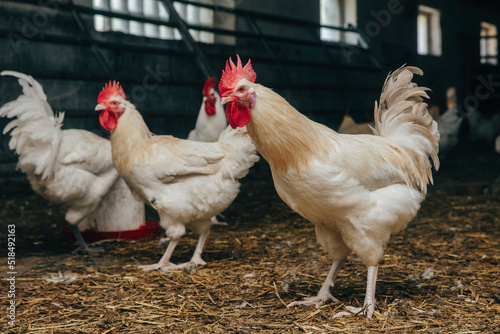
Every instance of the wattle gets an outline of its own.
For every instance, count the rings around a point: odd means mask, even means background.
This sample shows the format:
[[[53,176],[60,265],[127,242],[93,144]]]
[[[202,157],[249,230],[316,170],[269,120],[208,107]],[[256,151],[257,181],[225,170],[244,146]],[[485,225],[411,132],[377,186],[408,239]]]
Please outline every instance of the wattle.
[[[247,124],[250,119],[250,110],[248,107],[238,104],[236,100],[233,100],[232,103],[227,105],[226,110],[226,117],[230,125],[234,130],[238,127],[243,127]]]
[[[208,116],[212,116],[215,115],[216,111],[216,109],[215,104],[210,102],[211,101],[206,101],[205,104],[205,111]]]
[[[99,116],[99,120],[101,125],[107,130],[110,131],[116,128],[118,120],[115,114],[115,113],[104,110]]]

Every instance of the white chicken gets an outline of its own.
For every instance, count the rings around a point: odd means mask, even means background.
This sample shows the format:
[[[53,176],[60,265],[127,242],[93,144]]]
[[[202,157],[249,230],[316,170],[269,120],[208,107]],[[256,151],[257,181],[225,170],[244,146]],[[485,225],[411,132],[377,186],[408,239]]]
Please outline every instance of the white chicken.
[[[439,142],[439,155],[441,159],[444,159],[449,152],[457,145],[459,137],[459,130],[463,120],[462,116],[459,112],[456,101],[456,91],[454,87],[450,87],[447,91],[447,111],[440,115],[438,120],[437,120],[440,137]]]
[[[356,123],[354,119],[350,116],[349,111],[350,110],[347,110],[339,127],[338,130],[339,133],[348,134],[372,134],[372,130],[371,129],[373,125],[373,123]]]
[[[183,267],[191,262],[200,265],[206,264],[201,257],[202,251],[210,231],[212,218],[228,207],[238,194],[240,184],[238,180],[246,175],[249,169],[258,159],[254,145],[244,129],[234,130],[228,127],[221,135],[219,142],[209,143],[178,139],[171,136],[156,136],[150,132],[140,113],[136,109],[134,105],[127,101],[123,89],[116,83],[109,83],[99,95],[96,110],[101,112],[99,118],[102,126],[111,132],[112,158],[119,173],[134,193],[158,212],[161,226],[165,229],[170,242],[162,258],[156,264],[139,267],[145,270],[159,269],[166,270]],[[190,262],[177,265],[170,261],[172,254],[180,239],[185,234],[186,225],[190,225],[195,231],[200,234],[196,248]]]
[[[213,142],[218,141],[221,133],[227,126],[227,123],[223,107],[220,102],[220,95],[215,91],[216,82],[216,78],[208,78],[205,83],[203,90],[203,100],[198,116],[195,127],[189,134],[187,139],[192,140],[206,142]]]
[[[317,296],[294,302],[287,306],[310,304],[319,307],[328,300],[336,300],[329,291],[340,269],[350,252],[356,253],[368,268],[366,295],[363,308],[348,307],[346,312],[337,313],[337,317],[361,313],[370,318],[374,312],[375,302],[375,288],[379,262],[391,235],[404,229],[417,213],[425,196],[428,182],[433,180],[429,155],[433,160],[435,168],[439,168],[438,149],[439,134],[436,123],[429,114],[422,100],[426,90],[412,83],[413,73],[422,74],[420,69],[413,67],[402,67],[387,78],[380,97],[380,105],[375,105],[375,122],[374,135],[352,135],[340,134],[307,118],[296,110],[284,99],[270,89],[255,83],[256,75],[249,61],[243,68],[239,56],[236,66],[230,58],[223,73],[219,86],[222,103],[227,105],[226,113],[230,125],[234,127],[246,127],[258,151],[269,162],[276,190],[280,196],[291,208],[314,224],[318,241],[328,252],[334,261],[325,281]]]
[[[0,75],[17,77],[24,93],[16,100],[8,103],[0,109],[0,117],[14,118],[4,129],[4,134],[10,131],[11,139],[8,146],[19,155],[18,167],[26,174],[34,191],[53,202],[67,205],[68,209],[65,216],[68,225],[78,241],[80,249],[84,251],[98,251],[98,248],[90,248],[82,237],[77,225],[91,216],[110,189],[119,179],[118,173],[114,167],[111,157],[111,144],[108,140],[88,131],[75,129],[61,130],[62,123],[64,118],[64,112],[55,115],[40,84],[30,76],[21,73],[10,71],[3,71]]]

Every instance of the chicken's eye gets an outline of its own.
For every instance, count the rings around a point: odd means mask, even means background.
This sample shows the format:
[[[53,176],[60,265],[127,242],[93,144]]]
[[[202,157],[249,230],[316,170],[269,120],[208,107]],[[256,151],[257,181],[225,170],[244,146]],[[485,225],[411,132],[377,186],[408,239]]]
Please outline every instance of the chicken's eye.
[[[239,89],[240,92],[243,92],[245,90],[244,86],[241,86]]]

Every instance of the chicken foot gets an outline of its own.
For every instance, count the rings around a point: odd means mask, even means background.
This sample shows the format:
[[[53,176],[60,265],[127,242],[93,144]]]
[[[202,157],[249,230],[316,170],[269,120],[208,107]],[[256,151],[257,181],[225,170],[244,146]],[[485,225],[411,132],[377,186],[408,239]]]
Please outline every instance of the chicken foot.
[[[85,241],[80,231],[77,226],[67,222],[68,227],[69,227],[76,239],[78,243],[79,247],[71,253],[75,253],[80,251],[86,253],[93,253],[102,252],[104,248],[98,247],[89,247],[87,243]]]
[[[309,297],[305,298],[301,301],[295,301],[287,305],[287,307],[291,307],[299,305],[314,305],[318,308],[322,306],[326,301],[331,300],[335,302],[339,301],[330,293],[330,288],[334,286],[334,282],[342,265],[345,263],[346,258],[339,260],[334,260],[326,279],[318,293],[316,297]]]
[[[163,271],[168,271],[174,269],[181,269],[185,267],[190,263],[194,263],[197,265],[205,265],[206,263],[201,257],[202,252],[207,239],[210,233],[210,228],[200,234],[196,248],[190,261],[185,263],[179,264],[175,264],[169,261],[180,239],[171,240],[164,254],[158,263],[150,265],[141,265],[137,267],[146,271],[160,269]]]
[[[338,318],[351,316],[359,314],[367,315],[367,318],[371,319],[375,308],[375,296],[376,284],[378,269],[378,265],[375,266],[368,266],[367,275],[367,283],[366,294],[364,303],[363,307],[358,307],[346,306],[347,311],[343,311],[335,314],[333,318]]]
[[[207,230],[200,234],[197,245],[194,252],[190,262],[184,264],[182,265],[186,265],[189,263],[194,263],[198,265],[205,265],[206,263],[201,257],[202,252],[205,244],[210,232],[210,229],[207,229]]]

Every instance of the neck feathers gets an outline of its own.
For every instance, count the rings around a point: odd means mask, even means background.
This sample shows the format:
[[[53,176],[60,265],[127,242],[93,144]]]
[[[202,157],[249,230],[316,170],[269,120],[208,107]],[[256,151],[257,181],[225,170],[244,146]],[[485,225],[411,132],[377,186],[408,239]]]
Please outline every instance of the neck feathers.
[[[119,119],[117,126],[111,133],[112,152],[112,156],[115,166],[121,175],[130,175],[133,169],[135,161],[139,154],[144,153],[147,141],[151,138],[152,135],[143,119],[141,115],[131,103],[127,102],[125,111]]]
[[[273,171],[285,172],[292,168],[299,172],[304,169],[308,170],[311,160],[316,159],[322,160],[326,158],[328,145],[331,137],[325,135],[324,127],[312,121],[297,111],[282,97],[268,88],[255,84],[255,89],[257,100],[252,112],[250,121],[247,125],[248,132],[262,156],[268,161]]]

